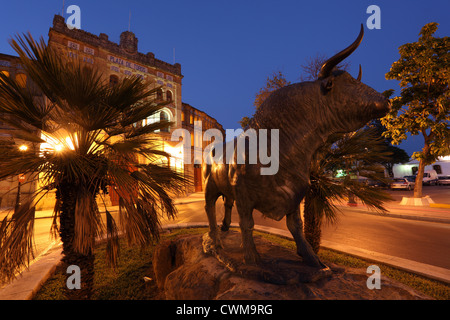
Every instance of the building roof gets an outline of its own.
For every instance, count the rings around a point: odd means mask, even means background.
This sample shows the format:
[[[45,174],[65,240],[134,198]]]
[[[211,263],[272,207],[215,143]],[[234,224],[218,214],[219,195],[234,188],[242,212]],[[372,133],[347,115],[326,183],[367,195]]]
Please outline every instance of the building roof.
[[[209,118],[214,121],[221,127],[223,126],[214,118],[210,116],[210,115],[203,111],[197,108],[196,108],[189,104],[184,102],[182,102],[182,107],[184,108],[188,107],[187,108],[195,109],[194,110],[205,115]]]
[[[178,76],[183,77],[181,73],[181,66],[179,63],[171,64],[155,58],[155,55],[151,52],[145,53],[138,52],[137,47],[138,40],[132,32],[128,31],[123,32],[120,37],[120,44],[108,40],[108,35],[102,33],[98,36],[83,30],[74,28],[73,29],[69,29],[66,24],[63,17],[59,15],[55,15],[53,21],[53,26],[49,32],[54,31],[61,33],[75,39],[93,46],[99,47],[110,52],[118,54],[136,62],[168,72]]]

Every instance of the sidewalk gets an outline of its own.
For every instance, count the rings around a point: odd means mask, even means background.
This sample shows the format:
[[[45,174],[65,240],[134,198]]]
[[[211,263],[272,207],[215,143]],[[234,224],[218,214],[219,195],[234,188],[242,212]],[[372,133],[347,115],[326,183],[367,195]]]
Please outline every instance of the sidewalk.
[[[0,288],[0,300],[29,300],[53,272],[61,258],[61,244],[54,242],[47,248],[31,263],[29,268],[26,270],[11,283]],[[343,245],[330,243],[323,241],[323,246],[328,248],[377,261],[445,282],[450,283],[450,271],[446,269],[381,254]],[[395,203],[390,203],[385,206],[390,211],[384,215],[393,217],[426,221],[430,221],[450,224],[450,208],[440,207],[428,207],[406,206]],[[204,200],[204,192],[198,192],[175,200],[175,204],[179,205],[202,201]],[[272,233],[285,237],[291,238],[291,234],[283,230],[261,226],[255,226],[256,230]],[[337,205],[342,208],[347,208],[367,214],[379,214],[372,211],[368,211],[366,207],[360,203],[353,207],[350,207],[345,204]],[[172,225],[166,225],[165,228],[199,227],[197,226],[206,227],[208,223],[184,223]],[[36,218],[42,218],[51,217],[53,212],[52,210],[36,211]],[[118,206],[113,207],[107,207],[109,211],[113,212],[118,210]],[[0,211],[0,221],[6,215],[6,211]]]

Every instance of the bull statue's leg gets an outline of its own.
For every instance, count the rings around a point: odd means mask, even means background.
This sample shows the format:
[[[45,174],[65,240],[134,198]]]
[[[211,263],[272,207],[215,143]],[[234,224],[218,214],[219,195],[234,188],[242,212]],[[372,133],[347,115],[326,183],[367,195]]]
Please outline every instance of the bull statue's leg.
[[[225,196],[225,204],[224,202],[225,212],[224,217],[222,223],[221,230],[224,231],[228,231],[231,223],[231,217],[232,209],[234,201],[231,197],[227,196],[226,198]]]
[[[293,237],[296,243],[297,248],[297,252],[302,258],[304,262],[310,266],[320,268],[326,268],[326,266],[320,261],[318,257],[315,253],[310,245],[305,238],[303,234],[303,225],[301,220],[299,207],[297,210],[293,212],[286,215],[287,226]]]
[[[242,243],[244,254],[244,262],[247,264],[255,264],[260,263],[261,259],[256,249],[253,237],[253,232],[254,222],[252,214],[254,209],[244,202],[240,202],[236,201],[236,205],[239,216],[239,223],[241,231],[242,237]]]
[[[208,219],[210,232],[209,230],[209,237],[211,241],[211,245],[215,248],[210,248],[213,249],[222,248],[219,234],[218,229],[216,217],[216,209],[215,207],[216,201],[220,194],[213,179],[209,176],[206,181],[205,194],[205,209]]]

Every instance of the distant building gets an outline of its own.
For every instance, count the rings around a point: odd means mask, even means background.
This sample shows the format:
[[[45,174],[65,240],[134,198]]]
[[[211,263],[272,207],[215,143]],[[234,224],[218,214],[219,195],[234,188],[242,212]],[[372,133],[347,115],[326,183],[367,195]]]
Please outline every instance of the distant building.
[[[28,78],[21,65],[18,57],[0,53],[0,72],[6,76],[15,78],[17,80],[18,84],[24,87],[32,87],[35,85]],[[12,207],[15,205],[18,191],[19,181],[28,178],[22,175],[8,178],[0,181],[0,207]],[[15,129],[9,127],[7,115],[0,113],[0,144],[5,144],[14,145],[19,148],[24,146],[23,141],[19,140],[14,140],[8,132]],[[34,192],[37,183],[33,182],[25,185],[20,188],[20,193],[24,196]],[[25,146],[28,148],[38,147],[37,145],[35,146]],[[37,98],[40,94],[38,92],[36,96]]]
[[[121,32],[119,44],[110,41],[107,34],[102,33],[98,36],[79,29],[69,29],[66,25],[63,16],[55,15],[52,26],[49,31],[48,47],[52,48],[66,57],[69,64],[71,58],[79,59],[86,69],[94,66],[100,70],[105,80],[113,85],[123,78],[129,76],[139,76],[151,88],[159,88],[156,95],[156,99],[162,101],[171,101],[161,111],[148,118],[138,125],[143,125],[161,120],[167,120],[174,123],[169,129],[159,133],[161,140],[161,148],[173,156],[167,161],[170,166],[182,173],[187,177],[193,177],[193,184],[198,187],[187,188],[186,193],[201,189],[201,180],[198,176],[199,169],[195,169],[192,163],[185,163],[182,156],[183,148],[178,146],[178,142],[171,141],[171,133],[178,128],[192,129],[190,118],[201,120],[205,128],[211,127],[222,128],[218,122],[203,112],[187,104],[182,104],[182,78],[181,67],[179,63],[171,64],[156,58],[152,51],[145,54],[138,51],[138,40],[132,31]],[[0,72],[17,79],[27,85],[32,85],[27,80],[27,76],[20,65],[18,58],[10,55],[0,54]],[[14,177],[0,182],[0,195],[7,193],[0,205],[4,207],[13,205],[15,200],[15,194],[8,191],[16,187],[19,179]],[[2,134],[0,143],[14,143],[19,146],[18,141],[13,141],[8,134]],[[49,197],[38,209],[51,207],[54,200]],[[111,189],[110,196],[112,204],[118,204],[118,195]],[[5,127],[0,114],[0,127]]]
[[[412,160],[407,163],[403,164],[397,164],[393,166],[394,177],[402,177],[407,176],[416,175],[419,167],[419,161],[415,160]],[[425,170],[423,171],[428,171],[435,170],[438,176],[446,176],[450,175],[450,154],[449,156],[439,157],[437,161],[430,165],[425,166]]]
[[[225,131],[219,122],[204,112],[186,103],[182,103],[182,114],[181,118],[182,128],[186,129],[190,132],[191,142],[191,152],[190,150],[191,158],[190,163],[185,165],[185,170],[186,174],[193,178],[194,188],[194,192],[202,191],[204,183],[201,172],[202,163],[195,163],[194,158],[195,153],[198,152],[202,154],[205,149],[211,142],[203,139],[204,132],[209,129],[218,129],[222,134],[224,142],[225,140]],[[195,138],[194,133],[194,125],[196,121],[201,122],[201,134],[200,141],[194,141]]]

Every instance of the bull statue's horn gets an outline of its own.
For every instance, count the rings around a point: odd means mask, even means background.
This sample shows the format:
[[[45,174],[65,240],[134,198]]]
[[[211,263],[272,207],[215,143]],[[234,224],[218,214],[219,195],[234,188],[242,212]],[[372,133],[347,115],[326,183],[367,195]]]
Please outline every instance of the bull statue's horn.
[[[359,67],[359,71],[358,75],[357,80],[358,81],[360,82],[362,77],[362,69],[360,64]]]
[[[337,65],[350,55],[352,53],[353,53],[360,44],[363,38],[364,32],[364,28],[362,23],[361,25],[361,29],[359,34],[356,40],[349,46],[345,49],[336,54],[332,57],[327,60],[322,66],[318,76],[319,79],[328,77],[335,66]]]

